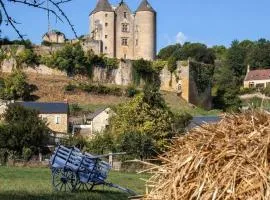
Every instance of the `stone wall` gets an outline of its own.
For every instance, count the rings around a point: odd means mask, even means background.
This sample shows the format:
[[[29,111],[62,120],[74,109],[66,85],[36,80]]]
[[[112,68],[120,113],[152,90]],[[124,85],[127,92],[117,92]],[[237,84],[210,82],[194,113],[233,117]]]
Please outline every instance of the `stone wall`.
[[[24,67],[23,70],[26,73],[31,73],[38,74],[49,75],[66,76],[68,75],[65,72],[55,69],[50,68],[45,65],[37,65],[39,66],[31,67]],[[0,72],[9,73],[11,73],[14,68],[15,68],[16,64],[14,59],[10,59],[8,60],[4,60],[1,67],[0,68]]]
[[[43,120],[47,122],[48,126],[51,130],[55,132],[60,133],[66,134],[68,131],[68,115],[66,114],[40,114],[40,116]]]

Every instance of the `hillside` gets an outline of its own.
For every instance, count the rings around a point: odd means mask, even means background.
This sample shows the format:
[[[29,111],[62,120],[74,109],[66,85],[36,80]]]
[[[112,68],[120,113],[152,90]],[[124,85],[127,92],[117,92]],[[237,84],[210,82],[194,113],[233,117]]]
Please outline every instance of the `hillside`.
[[[37,86],[38,90],[33,94],[39,97],[36,101],[45,102],[54,101],[58,102],[62,102],[67,100],[70,104],[77,104],[81,107],[83,111],[90,111],[92,112],[99,108],[102,108],[110,106],[114,106],[129,100],[129,98],[121,96],[105,95],[97,95],[75,90],[76,91],[70,92],[66,92],[64,87],[71,83],[84,83],[88,80],[80,79],[74,79],[62,76],[53,76],[34,74],[28,74],[27,77],[29,83]],[[193,115],[216,115],[219,113],[216,111],[206,111],[200,108],[197,108],[189,104],[184,100],[177,96],[175,93],[162,91],[162,94],[166,102],[173,112],[187,112]]]

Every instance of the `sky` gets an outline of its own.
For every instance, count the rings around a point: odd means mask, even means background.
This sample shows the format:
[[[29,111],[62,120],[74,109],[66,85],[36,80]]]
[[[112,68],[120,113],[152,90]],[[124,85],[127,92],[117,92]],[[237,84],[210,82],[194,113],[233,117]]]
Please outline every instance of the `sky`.
[[[152,6],[157,12],[157,44],[158,50],[170,44],[188,42],[199,42],[204,43],[209,46],[218,45],[222,45],[229,46],[234,39],[242,40],[246,39],[255,40],[262,38],[270,39],[270,11],[269,13],[270,4],[270,0],[176,0],[148,0]],[[35,43],[40,43],[42,35],[48,30],[48,26],[47,13],[43,11],[25,6],[11,3],[6,2],[7,9],[10,14],[16,21],[22,23],[17,26],[21,33],[26,34],[26,37]],[[79,36],[89,33],[89,24],[88,15],[95,7],[97,0],[74,0],[63,6],[63,9],[69,17]],[[57,29],[66,34],[67,38],[74,38],[74,35],[67,23],[63,23],[55,19],[55,17],[51,16],[51,25],[53,29]],[[17,39],[18,37],[13,29],[3,23],[1,27],[2,33],[2,37],[6,36],[10,39]],[[141,0],[124,0],[134,12],[137,8]],[[109,0],[111,4],[116,5],[121,1],[119,0]]]

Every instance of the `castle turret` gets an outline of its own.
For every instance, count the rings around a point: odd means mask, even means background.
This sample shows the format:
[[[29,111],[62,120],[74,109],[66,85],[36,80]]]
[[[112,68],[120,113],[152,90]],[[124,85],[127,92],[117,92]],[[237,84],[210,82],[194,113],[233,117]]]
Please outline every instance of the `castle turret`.
[[[142,0],[142,1],[135,13],[135,34],[134,38],[135,48],[135,58],[139,59],[142,58],[150,60],[154,60],[156,55],[156,13],[154,9],[152,7],[147,0]]]
[[[98,2],[95,9],[90,13],[90,33],[91,37],[95,40],[102,41],[101,52],[105,54],[109,57],[115,57],[115,13],[112,7],[108,1],[109,0],[98,0]]]

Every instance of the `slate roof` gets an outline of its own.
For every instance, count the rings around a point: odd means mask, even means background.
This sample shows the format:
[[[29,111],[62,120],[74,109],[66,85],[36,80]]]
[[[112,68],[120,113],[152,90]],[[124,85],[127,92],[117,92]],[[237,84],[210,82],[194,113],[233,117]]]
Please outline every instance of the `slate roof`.
[[[92,11],[90,15],[94,14],[101,11],[112,12],[114,12],[112,8],[112,7],[108,1],[109,0],[98,0],[98,2],[95,9]]]
[[[68,112],[68,104],[66,103],[58,103],[53,102],[49,103],[45,102],[16,102],[26,108],[34,109],[38,111],[41,114],[67,114]]]
[[[253,70],[249,72],[248,73],[245,78],[245,81],[250,81],[261,80],[265,80],[270,79],[270,69],[261,69],[259,70]]]
[[[147,0],[142,0],[142,1],[137,10],[135,11],[138,12],[142,11],[146,11],[155,12],[153,13],[157,12],[155,11]]]
[[[95,111],[95,112],[88,115],[85,117],[89,120],[92,120],[93,119],[107,109],[108,108],[101,108],[103,109],[99,109]]]

